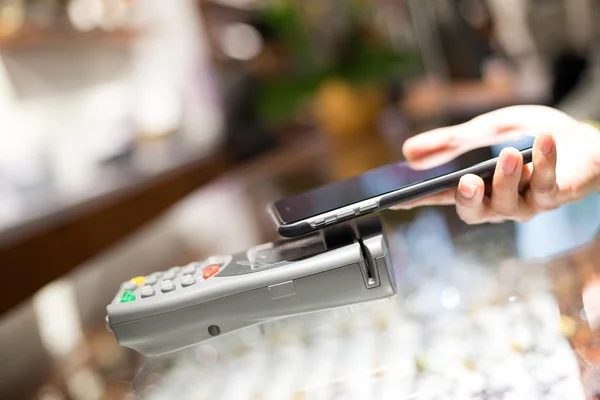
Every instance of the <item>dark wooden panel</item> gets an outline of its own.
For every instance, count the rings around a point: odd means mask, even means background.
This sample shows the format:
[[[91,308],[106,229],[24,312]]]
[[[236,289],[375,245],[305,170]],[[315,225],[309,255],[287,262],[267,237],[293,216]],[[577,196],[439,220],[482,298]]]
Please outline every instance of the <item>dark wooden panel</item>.
[[[10,281],[0,293],[0,315],[30,296],[46,284],[66,274],[74,268],[124,238],[163,212],[170,206],[196,189],[213,180],[229,169],[230,164],[222,154],[196,160],[166,173],[158,175],[128,189],[89,203],[61,216],[42,223],[0,246],[0,270],[6,276],[10,277]]]

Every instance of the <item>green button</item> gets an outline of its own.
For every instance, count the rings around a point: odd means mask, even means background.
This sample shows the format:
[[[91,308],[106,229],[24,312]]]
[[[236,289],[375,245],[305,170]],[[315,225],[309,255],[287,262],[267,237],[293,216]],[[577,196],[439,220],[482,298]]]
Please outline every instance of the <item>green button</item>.
[[[132,291],[130,290],[126,290],[121,297],[120,302],[121,300],[121,303],[134,301],[136,298]]]

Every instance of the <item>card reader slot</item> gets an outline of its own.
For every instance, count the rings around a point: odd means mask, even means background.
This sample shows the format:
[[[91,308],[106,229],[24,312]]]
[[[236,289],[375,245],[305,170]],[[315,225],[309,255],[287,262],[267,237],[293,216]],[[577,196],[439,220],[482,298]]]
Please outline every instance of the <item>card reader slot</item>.
[[[375,262],[368,248],[366,247],[361,239],[357,239],[360,246],[363,257],[364,263],[364,272],[365,284],[367,288],[372,288],[380,286],[379,276]]]
[[[373,224],[373,220],[357,220],[347,225],[351,228],[355,240],[359,245],[361,250],[363,261],[361,268],[363,271],[363,276],[365,283],[365,285],[368,289],[380,286],[380,280],[375,261],[367,246],[364,246],[363,239],[370,236],[370,233],[376,232],[377,230],[381,231],[381,225],[379,221]]]

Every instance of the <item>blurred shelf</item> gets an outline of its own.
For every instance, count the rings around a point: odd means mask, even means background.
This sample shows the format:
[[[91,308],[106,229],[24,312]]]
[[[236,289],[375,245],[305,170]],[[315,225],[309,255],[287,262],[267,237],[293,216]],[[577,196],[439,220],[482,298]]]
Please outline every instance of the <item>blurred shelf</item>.
[[[95,30],[87,32],[78,31],[71,28],[43,28],[31,26],[27,26],[20,29],[18,33],[4,37],[0,36],[0,50],[11,50],[28,47],[49,46],[47,45],[84,43],[97,44],[106,44],[126,46],[132,43],[138,33],[127,30],[117,30],[111,31]]]
[[[89,179],[89,185],[72,193],[64,193],[52,187],[37,192],[34,198],[23,197],[20,210],[14,218],[0,221],[0,270],[16,278],[16,283],[0,294],[0,315],[26,299],[46,284],[66,274],[92,257],[118,242],[163,212],[170,206],[196,189],[211,181],[232,167],[224,150],[208,155],[178,145],[161,158],[153,148],[145,156],[151,168],[140,168],[139,162],[121,160],[115,165],[105,165],[99,172]],[[158,150],[165,154],[164,148]]]
[[[214,6],[234,11],[253,11],[261,7],[265,2],[261,0],[199,0],[201,5],[207,5]]]

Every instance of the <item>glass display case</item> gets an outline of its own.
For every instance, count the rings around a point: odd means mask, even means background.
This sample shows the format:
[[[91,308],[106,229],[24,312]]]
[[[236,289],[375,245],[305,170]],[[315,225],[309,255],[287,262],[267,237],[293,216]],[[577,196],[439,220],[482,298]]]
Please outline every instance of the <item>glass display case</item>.
[[[556,212],[539,216],[524,225],[507,224],[466,226],[459,222],[452,209],[429,208],[408,212],[383,212],[399,293],[394,298],[271,321],[212,339],[185,350],[150,359],[120,346],[104,325],[105,308],[123,280],[136,276],[275,239],[272,229],[261,224],[263,204],[278,194],[275,176],[258,182],[245,175],[243,182],[232,176],[192,197],[141,233],[37,294],[32,304],[44,354],[18,360],[18,346],[7,350],[11,343],[25,343],[27,335],[15,329],[0,351],[7,367],[21,365],[23,372],[45,359],[50,372],[28,397],[15,396],[6,398],[113,399],[571,399],[595,399],[600,392],[597,374],[599,362],[597,333],[598,311],[596,271],[600,266],[600,239],[596,235],[598,198],[591,198]],[[557,218],[562,213],[587,214],[587,222],[574,218],[558,230],[545,229],[543,219]],[[524,243],[532,244],[534,238],[539,242],[563,241],[560,254],[553,245],[534,255],[522,251]],[[312,167],[303,171],[299,168],[284,173],[291,183],[304,173],[322,180]],[[225,209],[232,211],[217,222],[213,216]],[[0,335],[8,334],[7,319],[0,326]],[[237,231],[223,228],[234,221],[239,222]],[[25,373],[13,370],[14,383]],[[579,234],[564,235],[568,227]]]
[[[580,248],[550,262],[526,261],[517,255],[512,226],[483,227],[451,236],[446,218],[440,210],[423,210],[411,222],[389,226],[389,239],[400,289],[399,295],[390,299],[274,321],[204,342],[193,348],[143,362],[132,383],[134,398],[157,399],[546,399],[596,399],[595,385],[594,334],[589,328],[585,305],[581,303],[581,273],[593,275],[594,263],[581,263],[581,258],[594,259],[588,253],[598,246]]]
[[[600,236],[600,193],[521,223],[465,226],[450,207],[382,212],[399,291],[393,298],[274,320],[211,339],[175,353],[149,359],[120,345],[106,326],[106,307],[124,281],[221,254],[229,254],[279,239],[265,211],[267,204],[288,194],[353,175],[401,159],[401,142],[416,132],[456,122],[501,105],[541,100],[549,82],[539,77],[534,85],[484,50],[472,62],[451,50],[472,47],[461,37],[445,37],[444,50],[453,60],[438,61],[429,14],[422,2],[347,2],[374,11],[369,15],[328,0],[306,21],[311,46],[288,31],[304,7],[281,2],[259,14],[249,12],[240,1],[195,1],[169,3],[153,1],[165,40],[146,36],[147,54],[137,61],[145,101],[128,104],[140,108],[140,116],[115,104],[116,114],[106,114],[125,139],[108,143],[105,124],[97,130],[101,142],[90,141],[88,153],[69,147],[55,157],[69,177],[67,191],[52,190],[32,207],[22,208],[11,186],[0,181],[0,246],[0,266],[9,278],[1,294],[10,301],[0,302],[0,399],[63,400],[244,400],[382,399],[441,400],[600,400]],[[85,1],[0,1],[0,51],[62,41],[69,32],[30,28],[21,17],[26,3],[81,6]],[[96,119],[79,114],[76,119],[51,99],[63,118],[40,128],[72,134],[73,141]],[[110,31],[100,34],[91,30],[74,35],[82,47],[98,38],[121,47],[130,47],[133,32]],[[433,82],[425,78],[452,61],[458,80]],[[16,240],[29,234],[33,225],[45,231],[25,246]],[[67,105],[93,105],[89,113],[104,109],[69,96]],[[416,50],[430,60],[421,68],[413,65]],[[192,8],[196,2],[206,18],[192,22]],[[19,153],[5,146],[6,160],[23,160]],[[94,159],[104,167],[99,170],[78,168]],[[128,8],[137,2],[118,0],[105,3]],[[423,30],[412,32],[409,22],[417,16]],[[22,77],[24,64],[14,63],[11,72]],[[110,105],[115,92],[110,91],[98,104]],[[301,73],[309,60],[313,66],[309,79]],[[60,121],[82,122],[68,131]],[[484,77],[472,77],[470,71],[482,68]],[[108,155],[98,149],[123,149]],[[269,261],[280,254],[261,253]],[[82,186],[70,184],[72,174]],[[487,33],[476,41],[494,39]],[[20,138],[16,129],[7,138]]]

